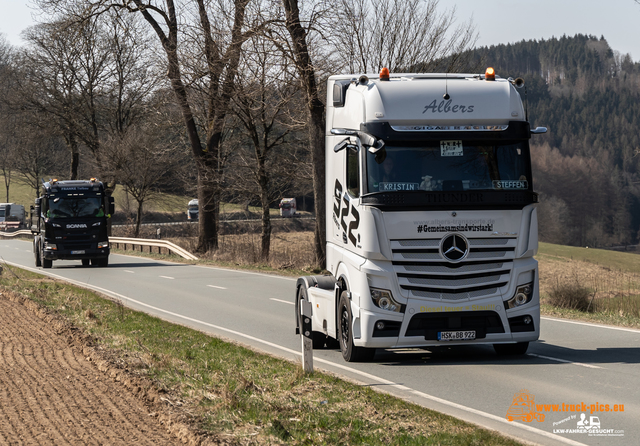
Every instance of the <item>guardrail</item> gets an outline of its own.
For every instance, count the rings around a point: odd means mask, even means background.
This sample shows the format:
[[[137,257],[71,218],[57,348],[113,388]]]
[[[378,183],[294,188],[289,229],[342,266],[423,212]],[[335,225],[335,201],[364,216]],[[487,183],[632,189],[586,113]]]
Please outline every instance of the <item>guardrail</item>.
[[[140,246],[142,253],[143,247],[149,247],[149,252],[152,252],[152,248],[158,248],[159,254],[163,248],[188,260],[198,260],[198,258],[186,250],[168,241],[163,240],[116,237],[109,237],[109,242],[119,248],[122,244],[126,252],[128,244],[135,250],[134,246]],[[5,237],[13,237],[21,235],[32,235],[31,230],[18,230],[20,231],[8,232],[0,232],[0,236]]]
[[[27,235],[31,236],[32,234],[31,230],[25,229],[21,230],[8,232],[0,232],[0,236],[5,237],[13,237],[21,235]]]
[[[186,250],[168,241],[162,240],[115,237],[109,237],[110,244],[115,244],[117,248],[124,244],[124,250],[127,251],[127,245],[136,246],[141,246],[141,252],[144,247],[149,247],[149,252],[152,252],[152,248],[156,247],[160,250],[164,248],[188,260],[198,260],[198,258]]]

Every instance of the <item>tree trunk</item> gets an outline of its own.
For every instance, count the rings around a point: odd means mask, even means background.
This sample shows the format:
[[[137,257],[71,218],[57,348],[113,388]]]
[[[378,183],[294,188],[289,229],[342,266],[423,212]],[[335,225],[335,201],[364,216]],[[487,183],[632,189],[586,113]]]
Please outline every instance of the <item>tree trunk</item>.
[[[296,66],[301,78],[307,100],[309,143],[312,152],[315,220],[315,227],[314,234],[316,261],[320,266],[326,265],[326,240],[325,213],[326,209],[325,194],[325,159],[324,136],[324,105],[321,100],[315,77],[315,70],[308,49],[306,38],[306,32],[300,22],[298,0],[283,0],[283,4],[286,14],[286,27],[292,39]]]
[[[264,158],[260,157],[259,156],[258,161],[260,165],[258,174],[259,178],[261,200],[262,212],[261,252],[261,258],[263,262],[268,262],[270,255],[270,243],[272,228],[269,205],[270,204],[268,190],[268,178],[265,169],[264,163]]]
[[[141,221],[143,208],[143,201],[138,201],[137,213],[136,218],[136,224],[134,236],[136,238],[138,238],[140,234]]]
[[[219,210],[220,206],[219,199],[219,193],[217,189],[215,180],[211,178],[212,172],[208,167],[202,165],[202,160],[198,164],[198,186],[197,191],[199,207],[199,215],[198,219],[199,229],[199,237],[197,251],[203,253],[218,249],[218,230]]]

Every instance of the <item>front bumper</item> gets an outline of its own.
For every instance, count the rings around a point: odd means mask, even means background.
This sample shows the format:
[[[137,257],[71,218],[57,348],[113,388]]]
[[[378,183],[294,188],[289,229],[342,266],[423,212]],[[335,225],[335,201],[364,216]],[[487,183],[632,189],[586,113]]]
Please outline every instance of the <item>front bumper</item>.
[[[495,302],[475,303],[446,304],[427,306],[420,302],[408,303],[405,314],[393,315],[359,309],[354,324],[359,324],[358,331],[355,326],[353,331],[361,333],[359,339],[354,339],[354,345],[372,348],[396,348],[461,345],[466,344],[483,344],[506,343],[535,341],[539,338],[540,322],[539,305],[532,303],[521,308],[505,311],[502,300],[496,298]],[[456,341],[438,341],[438,333],[447,331],[475,331],[475,339]],[[382,320],[385,329],[381,330],[376,325]]]
[[[71,260],[94,259],[101,259],[108,258],[110,251],[110,247],[105,248],[85,249],[69,249],[51,250],[45,249],[43,252],[44,259],[49,260]]]

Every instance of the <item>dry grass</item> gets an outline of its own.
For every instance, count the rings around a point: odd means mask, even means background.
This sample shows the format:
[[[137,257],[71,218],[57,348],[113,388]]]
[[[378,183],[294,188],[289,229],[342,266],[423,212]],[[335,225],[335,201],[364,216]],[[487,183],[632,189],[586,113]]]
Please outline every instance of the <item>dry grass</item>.
[[[553,255],[548,255],[543,252],[538,256],[540,276],[540,293],[542,302],[560,308],[572,309],[584,312],[588,311],[600,313],[622,318],[625,325],[629,325],[629,318],[636,319],[640,318],[640,272],[634,272],[612,268],[606,265],[600,264]],[[637,321],[631,324],[638,325]],[[608,322],[616,322],[608,319]]]
[[[277,270],[285,270],[308,271],[314,269],[316,263],[313,248],[313,232],[309,231],[299,232],[278,232],[272,234],[269,260],[264,262],[261,258],[261,239],[260,234],[252,233],[220,235],[219,240],[219,249],[215,252],[209,252],[200,256],[200,260],[217,262],[239,266],[254,266],[260,268],[265,267]],[[196,237],[170,239],[171,241],[191,251],[195,251],[197,241]]]

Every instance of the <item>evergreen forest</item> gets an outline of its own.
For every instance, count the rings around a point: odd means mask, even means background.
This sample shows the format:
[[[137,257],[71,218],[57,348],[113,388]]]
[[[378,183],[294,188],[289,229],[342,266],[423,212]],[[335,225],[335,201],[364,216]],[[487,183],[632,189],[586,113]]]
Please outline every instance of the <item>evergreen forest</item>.
[[[500,77],[524,78],[526,87],[519,91],[526,102],[531,125],[548,127],[545,135],[534,135],[531,142],[534,174],[534,188],[540,193],[539,220],[540,239],[547,242],[578,246],[605,247],[638,244],[640,235],[640,137],[638,130],[640,123],[640,64],[633,62],[631,56],[614,51],[603,37],[578,35],[537,41],[533,40],[476,49],[466,55],[474,66],[493,66]]]

